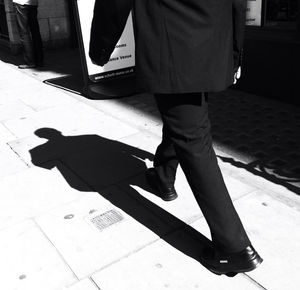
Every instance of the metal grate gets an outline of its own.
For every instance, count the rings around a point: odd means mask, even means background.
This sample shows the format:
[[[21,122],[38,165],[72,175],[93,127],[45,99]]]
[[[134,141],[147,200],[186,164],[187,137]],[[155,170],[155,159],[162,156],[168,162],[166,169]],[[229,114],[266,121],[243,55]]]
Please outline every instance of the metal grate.
[[[106,212],[101,214],[93,214],[90,218],[89,216],[89,220],[98,230],[102,231],[110,226],[119,222],[123,220],[124,218],[118,211],[114,210],[110,210]]]

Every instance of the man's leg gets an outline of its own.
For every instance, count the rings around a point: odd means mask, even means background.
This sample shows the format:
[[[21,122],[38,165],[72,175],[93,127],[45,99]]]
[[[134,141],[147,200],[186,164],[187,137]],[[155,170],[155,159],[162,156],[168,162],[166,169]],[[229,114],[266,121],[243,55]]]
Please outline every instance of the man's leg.
[[[35,64],[38,65],[42,65],[43,63],[43,47],[42,40],[39,27],[38,18],[37,19],[38,10],[37,6],[35,6],[31,5],[30,7],[29,5],[29,13],[28,22],[31,34],[32,40],[33,49]]]
[[[177,168],[179,163],[170,137],[168,132],[169,131],[165,129],[165,125],[163,125],[162,136],[162,140],[161,144],[157,147],[153,162],[154,168],[151,168],[146,171],[146,178],[149,184],[156,192],[159,197],[166,201],[171,201],[177,198],[177,193],[174,186],[176,173]]]
[[[178,161],[175,150],[170,137],[167,130],[166,130],[164,124],[163,126],[162,141],[161,143],[157,148],[154,158],[154,168],[156,171],[161,181],[162,182],[166,184],[174,184],[175,180],[176,172],[178,165]]]
[[[171,201],[177,198],[178,196],[174,186],[177,166],[178,166],[178,162],[174,148],[170,138],[167,131],[163,129],[163,136],[161,144],[157,148],[154,158],[154,168],[149,168],[146,172],[146,178],[150,186],[155,190],[157,195],[161,198],[166,201]]]
[[[197,201],[210,228],[213,242],[218,249],[230,252],[239,252],[251,244],[249,240],[229,195],[217,162],[216,156],[212,147],[212,143],[210,131],[210,123],[208,117],[208,107],[204,97],[200,94],[156,95],[157,102],[164,121],[165,130],[167,130],[176,153],[177,157]]]
[[[23,47],[23,54],[24,62],[28,65],[33,65],[35,62],[33,50],[33,46],[31,36],[29,25],[29,12],[28,5],[22,5],[14,3],[15,7],[16,15],[17,22],[20,36],[20,40]]]

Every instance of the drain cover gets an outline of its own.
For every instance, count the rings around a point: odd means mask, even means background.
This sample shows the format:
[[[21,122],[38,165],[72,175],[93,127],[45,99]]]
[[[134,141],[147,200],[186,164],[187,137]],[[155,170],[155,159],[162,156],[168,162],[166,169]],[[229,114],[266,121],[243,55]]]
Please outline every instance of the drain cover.
[[[118,211],[114,210],[110,210],[104,213],[94,212],[87,217],[88,221],[99,230],[101,231],[107,228],[112,225],[117,223],[123,220],[124,218]]]

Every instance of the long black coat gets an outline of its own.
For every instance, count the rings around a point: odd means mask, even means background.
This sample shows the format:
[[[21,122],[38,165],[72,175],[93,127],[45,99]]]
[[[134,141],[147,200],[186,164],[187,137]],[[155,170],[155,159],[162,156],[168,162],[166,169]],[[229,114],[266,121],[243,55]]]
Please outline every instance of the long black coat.
[[[240,65],[245,21],[245,6],[246,0],[96,0],[91,32],[90,47],[90,56],[93,61],[101,65],[107,62],[124,28],[129,13],[133,8],[133,16],[136,47],[136,68],[137,84],[140,90],[149,92],[160,93],[213,92],[224,90],[233,83],[235,69]]]

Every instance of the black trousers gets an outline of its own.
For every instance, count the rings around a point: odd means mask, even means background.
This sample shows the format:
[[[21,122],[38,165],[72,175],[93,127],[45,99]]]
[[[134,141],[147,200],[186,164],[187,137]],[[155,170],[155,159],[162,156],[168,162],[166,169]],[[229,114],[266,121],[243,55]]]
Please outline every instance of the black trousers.
[[[23,47],[23,54],[24,60],[26,64],[42,64],[43,60],[43,48],[41,36],[37,16],[37,6],[31,5],[22,5],[14,3],[15,8],[18,27],[20,36],[20,40]]]
[[[161,144],[157,148],[154,159],[154,167],[160,179],[166,183],[174,183],[178,164],[180,164],[195,197],[210,228],[212,240],[215,246],[221,250],[231,252],[239,251],[251,244],[249,240],[227,190],[212,145],[212,140],[210,132],[210,122],[208,116],[207,94],[201,93],[190,93],[188,94],[155,94],[155,98],[163,121],[163,136]]]

